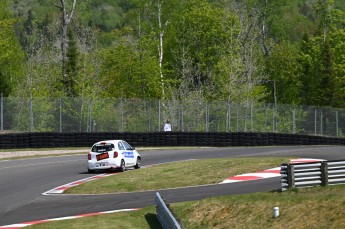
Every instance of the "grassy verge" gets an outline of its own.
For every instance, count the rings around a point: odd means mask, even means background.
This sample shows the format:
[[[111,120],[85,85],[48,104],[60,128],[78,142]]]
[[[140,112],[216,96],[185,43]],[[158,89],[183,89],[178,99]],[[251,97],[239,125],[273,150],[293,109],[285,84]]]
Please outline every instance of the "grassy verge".
[[[42,228],[46,229],[67,228],[83,229],[90,228],[106,229],[108,228],[131,229],[138,229],[136,228],[144,229],[161,228],[160,224],[156,217],[155,208],[154,206],[142,209],[136,211],[128,212],[114,213],[110,214],[93,216],[70,220],[56,221],[30,226],[27,228]]]
[[[345,228],[345,185],[309,188],[282,192],[272,192],[225,196],[213,198],[207,198],[200,201],[185,202],[169,204],[177,218],[182,222],[183,228],[192,229],[197,229],[246,228],[251,229],[274,228],[312,228],[316,229],[331,228]],[[156,212],[154,207],[148,207],[135,212],[125,213],[119,213],[55,222],[32,226],[31,228],[73,228],[77,229],[88,228],[138,228],[149,229],[161,228],[155,216]],[[280,207],[280,216],[277,218],[273,218],[273,207]]]
[[[164,189],[179,187],[192,186],[218,183],[231,176],[246,173],[260,171],[274,167],[278,167],[283,162],[288,162],[289,159],[285,158],[223,158],[219,159],[211,159],[195,160],[171,163],[128,171],[94,181],[85,183],[67,190],[65,193],[74,194],[89,194],[112,193],[140,191]]]
[[[188,202],[172,204],[172,207],[175,213],[181,220],[185,228],[191,228],[195,229],[202,228],[254,228],[252,229],[270,228],[345,228],[345,185],[338,186],[320,187],[287,191],[289,192],[262,193],[234,196],[226,196],[218,198],[210,198],[195,202]],[[280,207],[280,216],[277,218],[273,218],[273,207]]]
[[[181,222],[184,228],[202,229],[209,228],[254,228],[345,228],[345,185],[300,189],[296,189],[285,192],[271,192],[237,195],[209,198],[198,201],[175,203],[169,204],[175,215]],[[236,159],[208,159],[174,163],[121,173],[99,180],[87,183],[72,189],[72,193],[84,193],[89,192],[94,193],[136,190],[147,182],[151,183],[145,188],[154,189],[166,187],[168,183],[178,182],[182,186],[184,180],[188,181],[186,185],[218,182],[229,176],[244,173],[258,171],[278,166],[282,162],[287,161],[287,158],[238,158]],[[155,208],[151,206],[134,212],[109,214],[70,220],[53,222],[32,226],[34,228],[108,228],[112,227],[121,228],[161,228],[155,216]],[[273,207],[280,207],[280,218],[273,218]],[[116,182],[107,187],[108,182]],[[165,184],[163,178],[170,180]]]

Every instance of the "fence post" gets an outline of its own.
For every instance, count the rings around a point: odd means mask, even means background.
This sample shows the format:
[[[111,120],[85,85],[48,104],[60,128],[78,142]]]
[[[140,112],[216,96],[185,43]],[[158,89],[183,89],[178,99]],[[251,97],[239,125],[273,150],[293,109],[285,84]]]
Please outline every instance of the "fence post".
[[[92,108],[92,100],[91,97],[88,103],[88,107],[87,112],[88,112],[87,117],[87,132],[92,132],[92,114],[91,116]]]
[[[59,99],[59,130],[61,134],[62,132],[62,102],[60,97]]]
[[[328,165],[327,161],[322,161],[321,164],[321,182],[322,186],[327,186],[328,184]]]
[[[320,116],[320,135],[323,136],[323,113],[321,109]]]
[[[296,132],[296,123],[295,114],[295,110],[292,111],[293,117],[293,134],[297,133]]]
[[[184,110],[183,103],[180,104],[181,112],[181,120],[180,118],[181,122],[180,121],[181,124],[181,131],[184,132]]]
[[[315,109],[314,114],[314,133],[316,136],[317,132],[317,109]]]
[[[151,132],[151,118],[152,110],[151,108],[152,102],[151,100],[147,101],[145,99],[145,110],[148,110],[148,132]]]
[[[339,122],[338,111],[336,111],[336,137],[339,137]]]
[[[161,127],[161,103],[159,99],[158,101],[158,130],[160,133],[161,129],[160,130]]]
[[[122,98],[120,98],[119,109],[119,132],[122,132],[123,130],[123,109]]]
[[[237,133],[239,130],[239,106],[238,108],[239,104],[240,103],[237,103],[236,108],[236,119],[237,125],[236,123],[237,127]]]
[[[4,104],[3,99],[4,101],[3,93],[1,93],[1,109],[0,113],[1,117],[1,131],[3,131],[3,109],[4,111],[3,106]]]
[[[273,112],[272,119],[272,132],[275,133],[275,108],[273,104],[273,110],[272,114]]]
[[[254,121],[253,106],[253,102],[251,99],[251,132],[254,132]]]
[[[33,132],[33,121],[34,123],[33,116],[33,101],[32,101],[33,99],[31,94],[29,106],[31,107],[29,108],[30,114],[30,132]]]
[[[227,107],[226,122],[226,132],[231,132],[231,104],[229,100],[227,102]]]

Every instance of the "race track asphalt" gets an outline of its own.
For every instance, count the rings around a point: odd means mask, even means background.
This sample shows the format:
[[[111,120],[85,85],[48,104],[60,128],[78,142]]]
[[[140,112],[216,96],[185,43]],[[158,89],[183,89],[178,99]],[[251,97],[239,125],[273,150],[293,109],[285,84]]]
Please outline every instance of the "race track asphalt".
[[[86,173],[86,155],[63,156],[17,160],[8,160],[0,161],[0,226],[24,222],[82,214],[129,208],[141,208],[154,204],[154,196],[157,191],[101,195],[42,195],[42,193],[62,185],[95,175]],[[140,150],[143,159],[142,166],[191,159],[233,157],[254,157],[277,156],[296,158],[313,158],[330,160],[345,159],[345,146],[287,146],[285,147],[237,147],[161,150]],[[277,190],[280,188],[280,177],[264,179],[263,180],[224,184],[199,186],[180,189],[158,190],[168,203],[192,200],[196,200],[212,196],[226,195]]]

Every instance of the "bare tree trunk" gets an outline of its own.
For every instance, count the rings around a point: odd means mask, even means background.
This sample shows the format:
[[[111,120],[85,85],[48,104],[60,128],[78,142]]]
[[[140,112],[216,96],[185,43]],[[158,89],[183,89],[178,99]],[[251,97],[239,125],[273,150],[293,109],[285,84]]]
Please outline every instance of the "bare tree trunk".
[[[64,86],[65,90],[68,90],[66,94],[70,94],[70,93],[69,87],[66,87],[67,79],[66,71],[67,59],[67,50],[68,40],[67,35],[68,27],[70,23],[74,13],[77,0],[73,0],[72,5],[72,7],[69,14],[66,8],[67,8],[66,1],[64,0],[60,0],[61,6],[55,5],[61,10],[62,14],[62,34],[61,41],[62,61],[62,79]]]
[[[258,66],[259,46],[258,40],[260,39],[260,34],[262,31],[258,30],[257,23],[258,25],[259,16],[258,14],[246,8],[244,4],[238,4],[240,5],[235,5],[235,9],[238,13],[242,29],[238,39],[241,44],[240,56],[242,57],[243,72],[240,81],[244,83],[245,96],[243,98],[247,104],[253,99],[251,93],[255,84],[258,83],[265,77],[257,66]],[[263,26],[261,30],[265,30]]]
[[[142,42],[139,42],[139,57],[140,67],[140,71],[141,87],[144,98],[145,100],[146,98],[146,85],[144,81],[143,66],[143,51]],[[138,35],[140,41],[141,39],[141,15],[139,12],[138,19]]]
[[[268,0],[265,0],[265,6],[263,15],[262,20],[262,44],[264,52],[264,54],[266,57],[269,53],[269,48],[268,48],[266,43],[267,37],[267,35],[266,20],[267,14]]]
[[[158,14],[159,32],[159,64],[160,74],[162,90],[162,94],[163,100],[165,96],[164,85],[164,79],[162,67],[163,57],[163,42],[164,30],[162,25],[161,16],[161,11],[162,5],[161,7],[161,2],[162,1],[158,0]]]

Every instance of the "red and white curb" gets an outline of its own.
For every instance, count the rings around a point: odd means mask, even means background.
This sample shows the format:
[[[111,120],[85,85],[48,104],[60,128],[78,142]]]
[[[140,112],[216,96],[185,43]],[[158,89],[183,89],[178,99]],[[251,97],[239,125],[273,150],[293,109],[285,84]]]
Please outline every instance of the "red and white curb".
[[[64,220],[81,218],[86,217],[98,215],[102,215],[106,214],[122,212],[126,212],[138,210],[139,209],[123,209],[119,210],[116,210],[100,212],[85,214],[78,215],[74,216],[70,216],[57,218],[42,220],[35,221],[22,223],[9,225],[4,226],[0,226],[0,229],[17,229],[22,228],[28,226],[44,223],[48,222]]]
[[[281,168],[279,167],[275,167],[277,168],[274,168],[258,172],[254,173],[249,173],[230,177],[224,180],[221,184],[228,183],[232,183],[246,181],[258,180],[268,178],[276,177],[280,177],[281,176],[280,171]],[[291,158],[290,163],[303,163],[312,162],[325,161],[322,159],[315,159],[307,158],[304,158],[300,159],[292,159]]]
[[[95,180],[106,177],[111,176],[117,174],[116,172],[112,173],[105,173],[97,175],[79,180],[66,184],[63,185],[50,190],[43,193],[41,194],[46,195],[63,194],[64,191],[68,189],[90,181]],[[154,166],[164,164],[166,163],[159,163],[161,164],[155,164],[149,166]],[[150,167],[148,166],[142,166],[141,168]],[[192,160],[196,160],[194,159],[189,159]],[[177,162],[179,161],[174,161]],[[170,161],[169,163],[171,163]]]
[[[72,187],[74,187],[89,181],[95,180],[116,174],[117,173],[112,173],[108,174],[104,173],[106,174],[101,174],[86,178],[76,181],[60,186],[43,193],[41,194],[46,195],[57,194],[61,194],[66,190]]]

